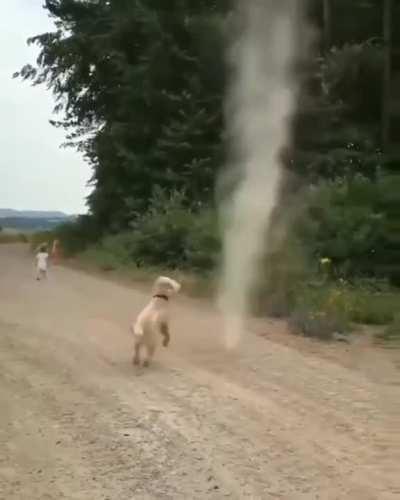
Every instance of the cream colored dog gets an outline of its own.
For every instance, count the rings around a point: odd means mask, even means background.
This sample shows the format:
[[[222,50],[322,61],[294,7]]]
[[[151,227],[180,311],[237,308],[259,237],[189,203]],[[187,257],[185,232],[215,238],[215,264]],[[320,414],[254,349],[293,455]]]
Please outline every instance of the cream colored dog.
[[[140,351],[144,348],[143,362],[143,366],[148,367],[153,357],[157,344],[157,339],[160,334],[163,338],[163,346],[167,347],[170,341],[169,324],[169,319],[168,314],[170,298],[178,293],[181,287],[179,283],[167,277],[160,276],[155,282],[153,288],[153,295],[151,300],[138,316],[136,322],[130,327],[134,337],[134,346],[133,365],[140,365],[141,357]]]

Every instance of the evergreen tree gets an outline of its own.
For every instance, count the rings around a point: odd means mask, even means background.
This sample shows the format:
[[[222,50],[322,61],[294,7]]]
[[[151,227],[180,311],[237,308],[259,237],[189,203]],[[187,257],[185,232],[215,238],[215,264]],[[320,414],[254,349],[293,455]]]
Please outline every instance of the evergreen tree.
[[[61,121],[53,121],[55,126],[63,127],[68,131],[67,144],[78,146],[93,167],[93,191],[88,200],[91,212],[105,230],[118,230],[126,226],[131,219],[146,210],[154,186],[184,189],[191,201],[210,201],[217,168],[221,161],[222,100],[224,81],[222,30],[218,29],[223,11],[223,2],[209,1],[101,0],[46,0],[45,7],[56,22],[57,31],[36,36],[29,41],[38,44],[41,50],[36,67],[25,66],[20,73],[22,78],[32,80],[34,84],[47,84],[57,100],[56,111],[65,115]]]

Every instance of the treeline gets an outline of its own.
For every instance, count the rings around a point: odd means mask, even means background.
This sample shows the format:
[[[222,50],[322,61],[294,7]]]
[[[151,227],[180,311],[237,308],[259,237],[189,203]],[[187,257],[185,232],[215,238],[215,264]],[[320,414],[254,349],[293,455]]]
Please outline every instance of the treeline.
[[[59,230],[65,245],[74,253],[95,244],[104,258],[141,265],[159,265],[211,271],[218,264],[220,245],[215,203],[218,174],[225,161],[227,147],[224,132],[224,101],[229,75],[224,53],[236,26],[232,1],[224,0],[46,0],[44,7],[56,22],[56,31],[34,36],[29,42],[39,45],[41,51],[36,66],[25,66],[17,75],[38,85],[47,85],[56,99],[54,126],[65,128],[67,144],[79,149],[93,168],[92,191],[88,199],[89,214]],[[280,260],[278,279],[286,286],[285,295],[289,297],[306,271],[310,277],[320,273],[320,259],[329,259],[331,278],[349,280],[366,279],[389,280],[394,284],[400,284],[399,219],[399,160],[390,150],[384,132],[386,100],[384,79],[388,50],[384,37],[389,17],[393,44],[400,45],[397,27],[400,22],[400,9],[396,2],[332,0],[312,0],[309,4],[310,21],[319,28],[321,36],[312,61],[302,70],[304,83],[298,113],[293,124],[294,142],[290,150],[282,152],[282,165],[287,179],[276,215],[276,230],[284,225],[286,230],[265,260]],[[391,3],[390,13],[383,13]]]
[[[74,220],[68,217],[61,218],[29,217],[25,217],[19,216],[17,217],[4,217],[0,218],[1,225],[5,228],[17,230],[24,232],[43,231],[48,230],[52,230],[56,228],[61,224]]]
[[[174,190],[185,191],[190,204],[209,203],[213,197],[215,174],[223,159],[221,144],[222,124],[222,102],[226,73],[224,69],[223,43],[228,3],[220,0],[164,1],[99,0],[88,2],[73,0],[46,0],[45,7],[57,23],[57,31],[36,36],[29,41],[40,46],[41,52],[36,67],[26,66],[20,76],[37,84],[48,84],[55,96],[57,112],[62,116],[59,121],[53,120],[54,125],[67,130],[67,142],[79,148],[93,168],[93,191],[88,200],[93,222],[100,233],[117,232],[127,228],[132,221],[147,210],[155,185],[169,192]]]

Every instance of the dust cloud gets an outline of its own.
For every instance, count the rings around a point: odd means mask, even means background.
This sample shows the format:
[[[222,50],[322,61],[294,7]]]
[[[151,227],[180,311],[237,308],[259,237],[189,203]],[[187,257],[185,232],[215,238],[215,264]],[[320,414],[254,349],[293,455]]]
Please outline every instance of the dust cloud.
[[[266,240],[271,215],[276,203],[281,180],[281,168],[279,158],[282,148],[290,143],[290,132],[291,118],[295,112],[299,85],[294,70],[295,64],[307,45],[306,40],[299,35],[306,32],[305,25],[305,2],[301,0],[246,0],[237,2],[238,19],[240,23],[239,34],[229,52],[229,60],[232,70],[232,80],[226,108],[227,133],[231,144],[230,163],[224,175],[235,179],[236,186],[231,197],[221,205],[221,213],[224,224],[223,260],[220,287],[219,304],[223,314],[226,346],[230,349],[236,347],[240,340],[246,318],[250,311],[252,289],[256,281],[261,259],[268,244]]]

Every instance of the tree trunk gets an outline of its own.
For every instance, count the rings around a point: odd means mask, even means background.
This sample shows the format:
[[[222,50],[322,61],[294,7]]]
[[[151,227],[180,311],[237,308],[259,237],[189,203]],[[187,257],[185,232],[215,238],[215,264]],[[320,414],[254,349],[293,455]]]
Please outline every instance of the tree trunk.
[[[392,39],[392,12],[393,4],[392,0],[383,0],[383,29],[384,49],[385,53],[384,60],[383,85],[382,106],[382,146],[385,152],[390,145],[390,112],[391,90],[391,73]]]
[[[332,5],[331,0],[323,0],[323,37],[324,51],[326,52],[330,49],[332,42]]]

